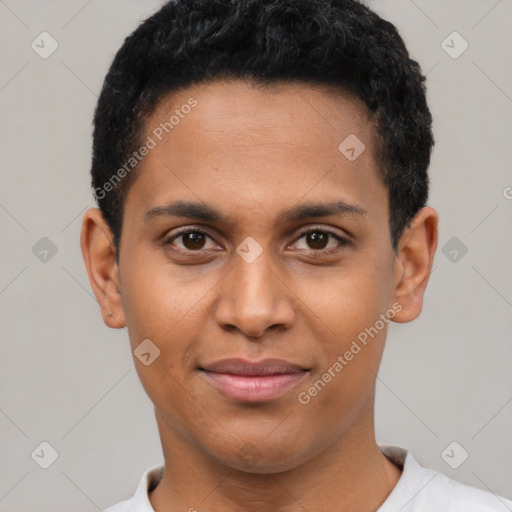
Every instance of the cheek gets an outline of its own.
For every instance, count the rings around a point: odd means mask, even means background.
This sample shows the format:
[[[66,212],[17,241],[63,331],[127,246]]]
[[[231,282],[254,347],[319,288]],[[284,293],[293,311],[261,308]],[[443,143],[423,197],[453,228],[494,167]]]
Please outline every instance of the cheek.
[[[132,353],[137,372],[144,388],[155,404],[163,407],[170,397],[179,402],[176,397],[183,395],[183,382],[187,379],[186,370],[195,362],[191,358],[205,325],[208,308],[208,292],[215,283],[206,277],[191,281],[185,278],[183,272],[167,263],[155,263],[129,266],[128,257],[122,270],[121,289],[123,306],[126,317]],[[157,348],[158,357],[148,367],[137,359],[137,349],[143,341],[149,339]]]
[[[370,409],[373,405],[375,381],[383,353],[388,323],[380,318],[381,314],[386,312],[386,308],[381,308],[378,296],[368,294],[356,299],[339,301],[337,306],[327,311],[328,303],[324,307],[322,318],[329,326],[329,335],[318,339],[322,341],[316,347],[319,364],[306,386],[300,389],[297,398],[312,417],[320,418],[327,431],[325,435],[335,435],[341,430],[348,428],[356,419],[364,408]]]
[[[124,269],[126,278],[122,280],[121,292],[127,323],[134,364],[143,388],[157,408],[170,414],[168,421],[177,425],[180,416],[187,416],[188,400],[188,393],[183,391],[186,379],[186,367],[183,363],[191,346],[199,337],[199,327],[205,323],[199,321],[198,315],[202,305],[201,298],[207,293],[197,283],[189,287],[180,284],[179,278],[170,274],[170,265],[147,265],[130,270],[128,264]],[[137,348],[148,339],[158,348],[155,350],[151,344],[148,352],[158,354],[149,364],[137,355],[142,352]]]
[[[185,337],[178,332],[197,324],[191,322],[196,310],[200,308],[211,286],[206,278],[192,281],[184,281],[183,272],[167,263],[161,264],[153,262],[143,265],[123,268],[121,292],[124,311],[126,315],[129,332],[133,342],[140,338],[148,338],[161,341],[175,339],[179,345],[179,339]]]
[[[308,290],[306,303],[310,311],[310,325],[316,325],[315,338],[320,341],[315,348],[319,363],[315,374],[311,377],[316,386],[305,390],[309,397],[316,401],[316,406],[335,416],[338,411],[357,410],[373,385],[382,355],[389,321],[395,311],[390,311],[391,284],[392,278],[389,268],[389,261],[375,258],[365,260],[362,257],[360,263],[345,269],[329,280],[322,281],[322,286]],[[334,402],[338,405],[334,409],[328,405]]]
[[[378,258],[366,257],[363,253],[358,261],[346,266],[320,280],[316,280],[313,287],[311,281],[305,282],[298,294],[306,298],[304,302],[317,319],[316,324],[323,327],[322,337],[327,337],[334,348],[340,350],[363,330],[373,325],[381,313],[385,313],[389,306],[389,302],[392,295],[392,267],[389,262],[389,258]]]

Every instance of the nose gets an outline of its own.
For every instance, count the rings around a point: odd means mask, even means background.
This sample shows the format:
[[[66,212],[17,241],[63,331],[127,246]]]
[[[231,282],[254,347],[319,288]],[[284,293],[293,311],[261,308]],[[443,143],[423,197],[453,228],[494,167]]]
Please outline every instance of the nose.
[[[249,337],[261,338],[268,329],[275,328],[289,329],[295,321],[295,312],[291,298],[293,294],[287,286],[283,278],[278,275],[277,266],[271,264],[271,258],[267,257],[269,250],[265,250],[256,260],[249,263],[234,253],[234,267],[219,284],[218,297],[213,309],[215,320],[221,328],[237,329]]]

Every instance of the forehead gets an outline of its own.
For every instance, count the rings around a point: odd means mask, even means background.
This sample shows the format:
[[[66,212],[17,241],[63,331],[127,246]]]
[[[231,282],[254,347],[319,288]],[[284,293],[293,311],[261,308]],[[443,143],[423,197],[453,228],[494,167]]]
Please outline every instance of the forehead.
[[[282,211],[284,204],[294,205],[302,199],[343,200],[350,204],[368,203],[369,209],[387,207],[385,190],[377,172],[373,152],[374,125],[361,101],[346,93],[327,87],[293,83],[279,83],[263,86],[240,80],[219,80],[172,92],[162,99],[145,124],[144,142],[151,139],[155,145],[139,164],[137,178],[128,193],[126,200],[139,209],[146,209],[178,199],[205,202],[224,212],[232,211],[242,215],[241,204],[248,216],[258,212]]]
[[[336,148],[343,138],[351,133],[368,142],[373,133],[373,123],[365,104],[353,95],[325,85],[312,85],[304,83],[276,82],[263,85],[241,79],[232,79],[209,82],[170,93],[161,100],[146,123],[146,132],[150,133],[167,121],[176,111],[189,110],[186,106],[193,98],[198,104],[172,128],[167,141],[170,146],[186,128],[178,128],[178,124],[187,124],[201,136],[201,143],[196,149],[208,151],[212,145],[216,148],[221,148],[224,142],[227,147],[235,138],[241,144],[246,144],[248,150],[258,151],[262,144],[268,143],[275,146],[280,143],[290,144],[297,151],[331,151]],[[181,123],[188,116],[189,122]],[[225,139],[228,134],[231,140]]]

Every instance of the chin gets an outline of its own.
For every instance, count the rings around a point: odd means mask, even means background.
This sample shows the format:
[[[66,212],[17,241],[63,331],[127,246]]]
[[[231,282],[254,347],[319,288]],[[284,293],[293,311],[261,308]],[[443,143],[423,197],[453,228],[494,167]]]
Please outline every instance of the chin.
[[[232,443],[227,447],[228,451],[214,453],[210,452],[216,461],[227,467],[243,472],[255,474],[271,474],[280,473],[291,470],[299,466],[314,455],[310,451],[299,448],[296,444],[292,445],[284,445],[281,440],[279,445],[266,439],[262,441],[247,441],[234,451]]]

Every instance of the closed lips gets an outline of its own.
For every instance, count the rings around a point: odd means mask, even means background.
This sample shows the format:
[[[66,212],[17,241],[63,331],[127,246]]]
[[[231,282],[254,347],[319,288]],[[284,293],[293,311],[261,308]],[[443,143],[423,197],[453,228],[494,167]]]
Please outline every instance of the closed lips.
[[[298,373],[308,370],[296,364],[282,360],[270,359],[258,362],[251,362],[238,359],[224,360],[201,367],[200,369],[209,372],[245,376],[265,376]]]

